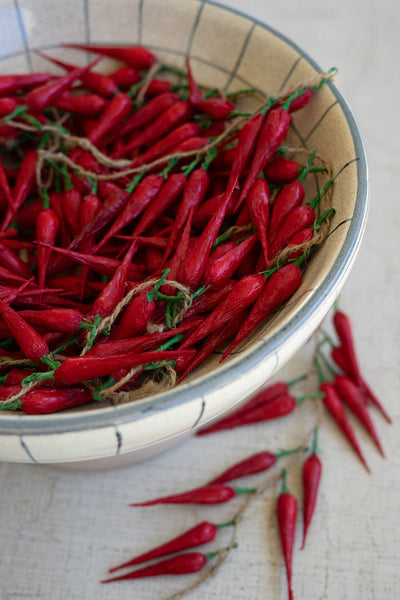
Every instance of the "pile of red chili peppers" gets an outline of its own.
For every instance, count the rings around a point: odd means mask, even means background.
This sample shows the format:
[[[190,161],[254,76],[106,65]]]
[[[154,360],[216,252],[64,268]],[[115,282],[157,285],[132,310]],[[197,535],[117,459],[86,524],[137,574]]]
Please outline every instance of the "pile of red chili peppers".
[[[304,259],[322,241],[321,230],[335,211],[331,208],[321,214],[319,204],[334,181],[326,173],[324,185],[315,198],[305,200],[304,179],[312,172],[327,170],[312,164],[316,154],[312,151],[305,166],[285,156],[284,142],[294,113],[307,105],[330,74],[314,85],[301,86],[285,97],[269,98],[254,113],[241,113],[234,102],[239,95],[251,96],[254,91],[246,89],[230,97],[196,84],[188,58],[185,73],[156,63],[154,54],[142,47],[69,46],[100,55],[84,68],[37,53],[64,71],[59,75],[47,72],[0,76],[0,376],[0,407],[36,414],[53,412],[123,392],[129,398],[151,375],[154,382],[179,382],[223,344],[228,346],[221,361],[297,291],[301,283]],[[93,69],[104,56],[120,61],[119,67],[107,75]]]

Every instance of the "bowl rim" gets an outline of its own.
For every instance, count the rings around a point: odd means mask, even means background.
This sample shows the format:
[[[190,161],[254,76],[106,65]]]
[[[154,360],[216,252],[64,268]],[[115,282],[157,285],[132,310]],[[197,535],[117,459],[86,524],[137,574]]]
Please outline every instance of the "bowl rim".
[[[19,413],[0,413],[0,434],[41,435],[98,429],[137,420],[149,413],[162,411],[189,402],[225,385],[250,370],[268,355],[273,355],[287,340],[294,330],[302,325],[316,309],[320,302],[340,280],[351,256],[355,254],[361,242],[366,223],[369,201],[369,174],[365,147],[355,118],[346,100],[333,82],[329,81],[327,85],[337,101],[346,120],[352,139],[357,160],[357,190],[354,211],[343,245],[329,271],[318,288],[289,320],[286,325],[267,338],[263,340],[238,361],[227,364],[209,375],[200,377],[192,382],[183,383],[176,387],[149,398],[138,399],[131,403],[91,409],[85,412],[55,413],[47,415],[27,415]],[[275,28],[235,8],[225,6],[211,0],[202,0],[202,4],[209,4],[245,18],[264,29],[287,44],[317,72],[321,72],[319,65],[298,45]],[[170,54],[180,54],[176,50]]]

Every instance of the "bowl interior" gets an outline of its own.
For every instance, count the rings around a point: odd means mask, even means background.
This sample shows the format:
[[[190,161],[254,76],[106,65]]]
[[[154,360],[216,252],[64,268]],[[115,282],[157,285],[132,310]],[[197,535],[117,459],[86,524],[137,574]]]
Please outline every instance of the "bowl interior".
[[[322,70],[305,53],[279,33],[252,19],[212,3],[195,0],[121,0],[116,3],[117,10],[110,10],[109,0],[72,0],[62,3],[38,0],[34,4],[26,0],[20,0],[17,5],[7,1],[0,2],[1,17],[7,33],[0,41],[1,73],[52,69],[47,62],[32,53],[36,48],[78,64],[90,60],[90,55],[57,47],[62,42],[85,42],[119,44],[142,44],[152,50],[161,61],[183,69],[186,54],[190,54],[195,78],[212,87],[217,87],[228,93],[245,88],[255,88],[266,96],[279,94],[319,74]],[[336,214],[331,223],[331,234],[309,261],[301,287],[284,308],[277,312],[220,366],[218,354],[214,354],[178,388],[131,404],[114,407],[108,402],[41,418],[40,427],[58,428],[67,422],[83,425],[89,422],[96,426],[118,417],[122,419],[141,414],[145,410],[170,406],[200,394],[222,380],[231,379],[278,349],[281,343],[309,318],[350,266],[361,239],[367,211],[367,170],[364,149],[352,114],[337,88],[331,82],[322,88],[305,109],[294,114],[287,145],[300,151],[316,150],[334,173],[356,158],[341,174],[335,183],[332,201]],[[0,416],[0,429],[21,418],[35,428],[39,423],[33,418],[3,412]],[[324,180],[315,175],[308,177],[308,193],[313,197]],[[111,61],[102,61],[101,70],[106,72],[117,64]]]

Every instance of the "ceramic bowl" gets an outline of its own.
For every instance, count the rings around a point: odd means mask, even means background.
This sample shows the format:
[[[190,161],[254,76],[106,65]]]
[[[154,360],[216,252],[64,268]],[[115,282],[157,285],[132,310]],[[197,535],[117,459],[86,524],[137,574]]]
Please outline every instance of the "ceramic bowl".
[[[168,448],[192,433],[195,429],[228,411],[261,386],[300,348],[316,329],[340,292],[357,254],[365,225],[368,201],[368,182],[366,158],[360,134],[350,109],[335,84],[328,83],[304,110],[294,115],[288,143],[296,148],[315,149],[328,162],[334,174],[347,162],[357,158],[336,180],[332,201],[337,212],[332,222],[333,233],[312,257],[307,267],[301,287],[288,304],[257,330],[251,339],[223,364],[218,363],[219,356],[213,356],[184,383],[169,391],[124,405],[113,406],[109,402],[46,416],[30,416],[8,412],[0,413],[0,460],[86,467],[117,466],[144,459]],[[26,72],[50,67],[32,53],[36,48],[79,62],[83,55],[58,48],[61,42],[92,42],[112,44],[143,44],[154,52],[160,61],[182,68],[186,54],[190,54],[195,77],[200,81],[228,91],[253,87],[268,95],[279,93],[322,72],[320,67],[290,40],[267,25],[213,3],[196,0],[118,0],[110,5],[109,0],[72,0],[61,2],[19,0],[18,4],[3,0],[0,4],[2,28],[6,33],[0,41],[0,72]],[[310,180],[315,192],[316,181],[313,176]]]

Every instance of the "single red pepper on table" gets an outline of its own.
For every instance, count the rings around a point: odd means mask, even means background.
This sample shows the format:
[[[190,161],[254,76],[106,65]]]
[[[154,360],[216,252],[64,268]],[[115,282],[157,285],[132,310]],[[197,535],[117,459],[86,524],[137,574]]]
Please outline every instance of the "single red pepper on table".
[[[282,451],[276,454],[266,451],[262,451],[252,455],[241,461],[235,464],[210,481],[209,484],[223,483],[228,482],[241,477],[263,472],[274,466],[279,458],[299,451],[298,447],[297,449]]]
[[[297,511],[297,501],[295,497],[288,492],[286,481],[286,470],[283,470],[282,475],[283,480],[281,492],[277,500],[277,516],[281,546],[286,570],[288,587],[288,594],[289,600],[293,600],[292,579],[292,563],[295,534]]]
[[[219,483],[215,483],[196,488],[186,492],[158,498],[143,502],[135,503],[131,503],[130,506],[138,507],[145,506],[152,506],[158,504],[215,504],[224,503],[229,501],[236,496],[243,493],[253,493],[257,490],[253,488],[235,488]]]
[[[200,571],[206,564],[209,560],[219,554],[219,550],[206,554],[196,552],[186,553],[175,556],[137,570],[124,575],[119,576],[104,580],[100,583],[108,583],[114,581],[156,576],[161,575],[182,575]]]
[[[207,426],[203,427],[195,433],[198,435],[203,435],[228,428],[229,430],[232,420],[235,427],[236,418],[255,408],[269,403],[273,399],[279,396],[283,396],[289,394],[290,381],[288,385],[288,383],[281,381],[269,385],[254,395],[237,409],[231,412],[225,417],[221,418]]]
[[[318,428],[315,428],[313,441],[312,452],[303,465],[302,473],[303,493],[303,540],[301,549],[304,549],[308,531],[315,509],[319,488],[322,471],[322,464],[317,452],[317,440]]]

